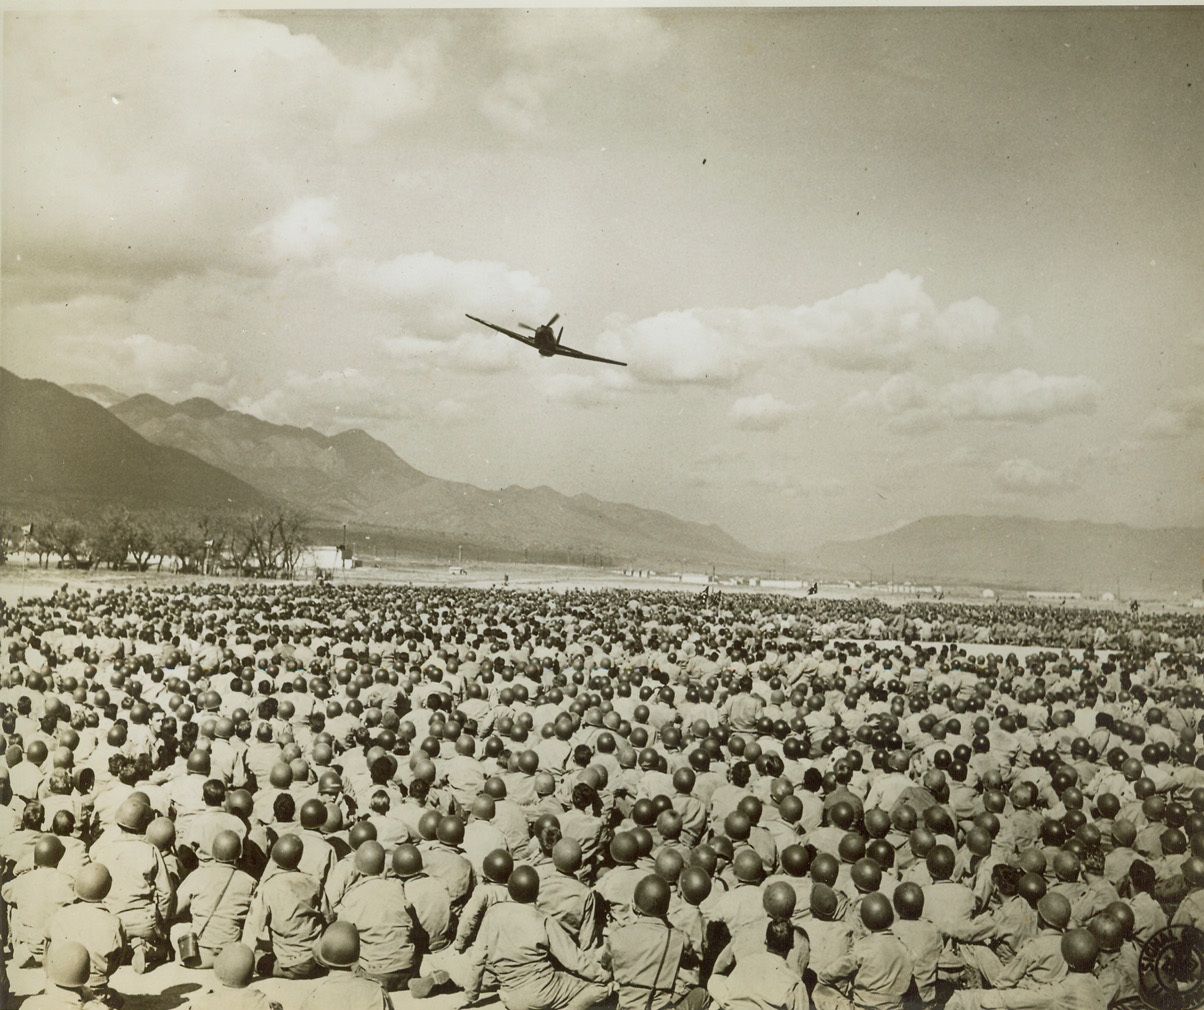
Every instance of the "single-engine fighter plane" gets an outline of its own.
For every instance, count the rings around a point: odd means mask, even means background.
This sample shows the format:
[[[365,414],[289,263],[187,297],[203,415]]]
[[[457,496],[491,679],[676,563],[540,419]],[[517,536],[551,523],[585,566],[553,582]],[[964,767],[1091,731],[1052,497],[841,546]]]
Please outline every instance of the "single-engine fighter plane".
[[[547,323],[535,328],[523,323],[518,324],[523,328],[531,331],[533,335],[527,336],[468,314],[468,318],[536,349],[541,356],[550,357],[558,355],[574,358],[618,365],[626,367],[627,363],[586,353],[561,344],[563,326],[554,334],[553,325],[559,318],[559,314],[554,315]]]

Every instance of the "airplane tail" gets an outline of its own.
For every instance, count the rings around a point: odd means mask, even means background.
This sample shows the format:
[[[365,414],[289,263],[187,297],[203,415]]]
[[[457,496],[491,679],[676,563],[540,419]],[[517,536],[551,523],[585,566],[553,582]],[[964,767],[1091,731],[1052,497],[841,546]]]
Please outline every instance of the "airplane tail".
[[[556,343],[558,347],[560,345],[564,327],[562,325],[556,337]]]

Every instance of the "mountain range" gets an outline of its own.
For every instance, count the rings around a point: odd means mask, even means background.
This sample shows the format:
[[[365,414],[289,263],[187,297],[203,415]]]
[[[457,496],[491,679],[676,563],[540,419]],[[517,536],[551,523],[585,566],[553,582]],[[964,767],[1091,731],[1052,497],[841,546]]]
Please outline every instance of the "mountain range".
[[[567,496],[546,487],[489,490],[430,476],[405,463],[386,445],[358,429],[327,436],[312,429],[273,424],[199,398],[172,404],[146,393],[123,399],[109,387],[83,386],[78,396],[47,381],[23,379],[0,369],[0,459],[4,459],[0,501],[117,502],[133,507],[228,504],[243,508],[276,499],[300,507],[312,517],[315,528],[332,539],[341,523],[370,530],[377,543],[444,553],[463,545],[475,556],[650,564],[710,563],[749,564],[757,555],[715,526],[688,522],[658,511],[601,500],[585,494]]]
[[[172,404],[151,395],[126,396],[103,385],[76,386],[71,391],[42,380],[24,380],[0,368],[0,505],[82,507],[119,503],[131,508],[258,508],[279,500],[301,507],[314,519],[315,535],[335,544],[347,523],[353,542],[417,556],[452,555],[461,546],[470,558],[704,569],[764,574],[782,561],[750,550],[716,526],[684,521],[662,512],[539,487],[490,490],[425,474],[402,460],[391,448],[359,429],[328,436],[312,429],[273,424],[199,398]],[[1079,521],[1058,522],[1023,518],[944,516],[921,519],[881,536],[826,544],[787,565],[804,577],[930,584],[1133,594],[1174,591],[1198,596],[1204,574],[1204,530],[1190,528],[1144,529]]]

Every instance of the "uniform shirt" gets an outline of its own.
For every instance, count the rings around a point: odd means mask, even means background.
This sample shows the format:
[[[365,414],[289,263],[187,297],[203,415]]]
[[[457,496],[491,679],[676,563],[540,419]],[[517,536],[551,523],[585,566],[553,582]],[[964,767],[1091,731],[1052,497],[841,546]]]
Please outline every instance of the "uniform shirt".
[[[541,880],[540,889],[535,905],[540,911],[557,921],[584,951],[599,946],[601,941],[598,898],[596,892],[573,876],[557,870],[553,863],[539,868]]]
[[[1157,932],[1168,925],[1168,919],[1163,908],[1149,893],[1140,892],[1128,901],[1134,912],[1134,919],[1133,938],[1139,943],[1144,944]]]
[[[476,881],[476,875],[472,865],[461,851],[436,840],[422,844],[423,865],[427,875],[441,881],[447,887],[453,911],[457,913],[463,908],[471,893]]]
[[[243,931],[243,942],[254,949],[261,938],[267,940],[280,965],[285,966],[300,964],[313,959],[312,945],[322,932],[324,921],[319,910],[323,897],[315,880],[303,872],[278,869],[277,873],[261,882],[253,898]]]
[[[810,1001],[802,979],[792,970],[784,959],[765,950],[741,959],[728,976],[712,976],[707,989],[723,1010],[809,1010]]]
[[[635,866],[620,865],[612,869],[600,878],[597,887],[597,892],[607,903],[607,920],[619,924],[628,924],[634,921],[635,915],[632,907],[636,888],[639,883],[649,873],[645,869]]]
[[[2,893],[5,903],[9,905],[9,918],[12,939],[27,946],[33,954],[40,955],[44,949],[47,925],[54,913],[76,900],[71,878],[57,869],[49,867],[37,867],[30,871],[21,874],[3,885]]]
[[[912,969],[920,1001],[926,1004],[935,1002],[935,990],[938,964],[944,944],[942,935],[935,925],[927,919],[907,919],[895,918],[890,931],[900,940],[912,959]]]
[[[1200,929],[1204,929],[1204,889],[1197,889],[1192,892],[1183,900],[1171,921],[1172,925],[1188,924]]]
[[[349,971],[334,971],[316,984],[300,1004],[300,1010],[329,1010],[336,1007],[340,1010],[390,1010],[391,1005],[384,989],[378,982],[358,976]]]
[[[403,885],[406,897],[430,951],[439,951],[451,942],[452,916],[450,895],[444,882],[423,873],[404,879]]]
[[[91,989],[106,986],[111,975],[117,969],[125,944],[125,934],[119,918],[98,903],[80,901],[63,907],[52,915],[46,927],[46,937],[49,944],[71,941],[80,943],[88,950],[90,958],[90,970],[87,984]]]
[[[474,819],[465,826],[463,846],[464,853],[478,878],[483,874],[483,862],[486,856],[498,849],[508,851],[505,835],[490,821]]]
[[[122,832],[108,834],[94,845],[91,851],[92,860],[108,868],[112,878],[112,886],[104,901],[105,907],[120,917],[128,934],[144,935],[145,930],[158,928],[170,920],[174,898],[173,887],[165,860],[161,853],[142,836]]]
[[[475,938],[487,909],[498,902],[511,900],[506,885],[484,879],[473,891],[461,915],[455,941],[455,950],[462,953],[467,950]]]
[[[197,934],[200,947],[219,951],[227,945],[238,941],[241,937],[256,886],[255,880],[248,874],[228,864],[212,862],[202,865],[182,881],[177,894],[178,915],[190,911],[192,923],[189,931]]]
[[[830,984],[852,977],[852,1001],[859,1007],[877,1008],[877,1010],[901,1010],[903,996],[911,985],[913,972],[912,960],[907,950],[897,937],[888,931],[879,931],[857,939],[844,957],[818,968],[817,976],[822,983]]]
[[[1002,969],[997,978],[997,988],[1034,988],[1060,981],[1066,977],[1068,969],[1061,952],[1061,931],[1043,928],[1036,937],[1022,945],[1011,962]]]
[[[28,997],[21,1005],[28,1010],[106,1010],[105,1004],[94,998],[88,989],[74,990],[48,984],[44,992]]]
[[[359,967],[374,976],[412,970],[416,966],[417,956],[414,940],[414,917],[401,880],[381,876],[363,877],[350,886],[335,909],[336,918],[349,921],[356,925],[360,939]]]
[[[208,992],[200,993],[192,997],[186,1005],[184,1010],[280,1010],[280,1004],[273,1002],[261,991],[252,987],[237,989],[223,986]]]
[[[617,1010],[646,1010],[650,999],[653,1005],[659,1006],[672,1001],[680,966],[690,945],[686,935],[663,920],[641,915],[635,922],[614,929],[607,941],[602,960],[603,966],[611,969],[618,988]]]
[[[471,955],[466,993],[470,1002],[479,995],[484,968],[488,965],[498,979],[503,1001],[507,1007],[526,1005],[538,1006],[541,995],[556,991],[556,963],[565,970],[590,981],[604,983],[607,977],[597,964],[583,954],[562,927],[531,905],[514,902],[493,905],[486,913]]]
[[[1052,985],[1041,993],[1048,1001],[1046,1005],[1053,1010],[1100,1010],[1108,1005],[1108,997],[1101,982],[1092,973],[1067,973],[1065,978]]]

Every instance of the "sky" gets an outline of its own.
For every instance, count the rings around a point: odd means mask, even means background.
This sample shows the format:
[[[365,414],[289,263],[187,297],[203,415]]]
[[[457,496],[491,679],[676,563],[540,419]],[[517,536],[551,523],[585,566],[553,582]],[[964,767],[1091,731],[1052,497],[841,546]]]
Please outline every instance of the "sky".
[[[874,535],[931,514],[1015,515],[1153,526],[1204,524],[1204,7],[1061,9],[716,8],[22,13],[4,14],[0,363],[20,375],[181,400],[198,395],[267,420],[335,432],[362,427],[423,472],[488,488],[544,485],[717,524],[753,549],[787,553],[833,539]],[[511,328],[559,316],[566,345],[626,361],[629,367],[547,358],[465,318],[466,312]]]

